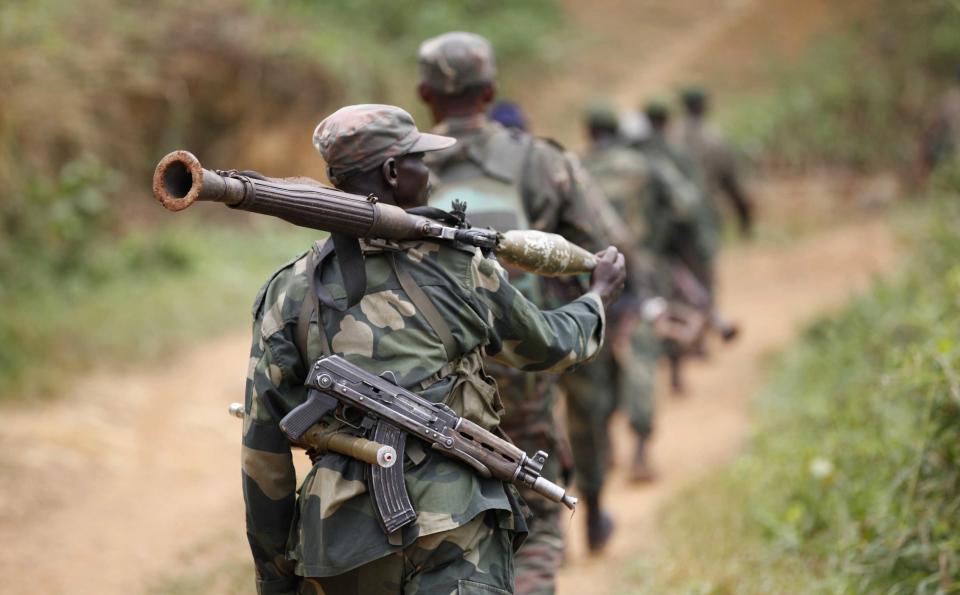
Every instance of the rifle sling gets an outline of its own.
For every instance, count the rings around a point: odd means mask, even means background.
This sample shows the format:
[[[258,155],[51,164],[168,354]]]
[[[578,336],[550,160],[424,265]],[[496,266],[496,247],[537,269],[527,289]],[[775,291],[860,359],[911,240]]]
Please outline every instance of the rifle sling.
[[[450,328],[431,300],[406,270],[398,267],[396,260],[395,253],[390,253],[389,257],[391,266],[403,290],[440,338],[446,354],[447,361],[451,361],[458,355],[455,341]]]

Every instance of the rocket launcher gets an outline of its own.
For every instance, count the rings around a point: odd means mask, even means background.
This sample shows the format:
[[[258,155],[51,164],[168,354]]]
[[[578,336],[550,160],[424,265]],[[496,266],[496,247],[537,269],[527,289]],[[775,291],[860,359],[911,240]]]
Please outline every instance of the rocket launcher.
[[[597,263],[594,255],[559,235],[530,230],[514,230],[501,233],[495,230],[449,226],[430,218],[409,213],[397,206],[381,203],[374,196],[364,197],[325,186],[310,178],[267,178],[255,173],[204,169],[197,158],[188,151],[179,150],[168,154],[157,165],[153,178],[153,195],[167,210],[180,211],[199,201],[219,202],[235,209],[277,217],[298,226],[361,238],[401,241],[433,238],[453,240],[495,252],[504,264],[543,276],[573,275],[590,272]]]

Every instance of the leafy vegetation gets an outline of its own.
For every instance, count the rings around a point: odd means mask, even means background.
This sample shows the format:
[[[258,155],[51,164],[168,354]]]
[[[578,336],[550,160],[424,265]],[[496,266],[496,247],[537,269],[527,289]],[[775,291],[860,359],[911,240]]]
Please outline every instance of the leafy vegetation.
[[[794,166],[827,164],[854,168],[901,167],[916,159],[919,133],[929,122],[929,107],[939,91],[954,78],[960,67],[960,6],[950,0],[872,0],[856,25],[818,39],[799,63],[777,65],[779,83],[772,92],[746,98],[725,115],[734,140],[751,155],[769,162]]]
[[[508,67],[506,77],[543,56],[550,33],[563,22],[557,0],[516,3],[505,0],[441,0],[406,3],[334,0],[318,3],[301,0],[167,0],[160,6],[108,0],[65,3],[54,0],[13,0],[0,3],[0,87],[8,91],[0,105],[0,260],[0,395],[9,394],[22,385],[104,358],[155,354],[164,344],[221,328],[229,319],[221,304],[240,300],[243,312],[263,277],[293,252],[304,249],[304,233],[273,227],[244,228],[247,218],[199,208],[167,228],[166,213],[149,198],[149,178],[158,159],[172,148],[189,147],[208,165],[260,169],[273,175],[319,175],[320,163],[309,142],[309,132],[320,117],[346,102],[392,102],[409,106],[414,96],[416,46],[423,38],[466,25],[491,37]],[[187,310],[176,294],[196,296]],[[187,217],[203,225],[183,226]]]
[[[632,579],[654,592],[729,593],[952,593],[960,591],[960,345],[956,331],[960,324],[960,210],[956,192],[928,209],[908,234],[923,239],[903,271],[892,280],[880,284],[841,314],[814,323],[797,346],[784,355],[776,377],[757,404],[757,432],[747,453],[733,467],[696,486],[670,506],[665,526],[667,549],[663,556],[636,570]]]

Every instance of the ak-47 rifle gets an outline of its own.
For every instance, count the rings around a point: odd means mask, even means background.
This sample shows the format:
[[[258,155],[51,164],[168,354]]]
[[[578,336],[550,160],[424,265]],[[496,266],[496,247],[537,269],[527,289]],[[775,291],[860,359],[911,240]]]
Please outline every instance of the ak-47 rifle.
[[[407,434],[423,440],[444,455],[467,464],[483,477],[491,477],[531,489],[553,501],[560,502],[572,510],[578,500],[540,474],[548,455],[540,450],[531,457],[516,446],[457,414],[445,404],[432,402],[397,385],[390,376],[376,376],[336,355],[319,358],[309,372],[306,383],[308,394],[306,401],[288,413],[280,422],[281,429],[293,443],[302,443],[305,435],[316,430],[318,422],[339,407],[359,411],[364,418],[358,425],[373,444],[370,449],[389,447],[402,462]],[[406,491],[402,464],[386,466],[371,461],[368,487],[383,528],[388,534],[413,521],[417,517]]]
[[[166,155],[157,165],[153,179],[153,195],[167,210],[180,211],[197,201],[222,202],[231,208],[278,217],[296,225],[351,237],[400,241],[430,238],[455,241],[493,251],[507,264],[543,276],[574,275],[591,271],[597,263],[594,255],[558,235],[531,230],[509,230],[501,233],[495,230],[446,225],[432,218],[407,212],[396,206],[379,202],[375,196],[364,197],[324,186],[317,181],[304,177],[283,179],[267,178],[255,172],[222,171],[205,169],[194,155],[181,149]]]

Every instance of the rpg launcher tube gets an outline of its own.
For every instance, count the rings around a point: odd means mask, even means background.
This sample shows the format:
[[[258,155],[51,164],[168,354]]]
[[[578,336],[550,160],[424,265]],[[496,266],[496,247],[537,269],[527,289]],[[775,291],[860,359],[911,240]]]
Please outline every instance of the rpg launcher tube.
[[[300,438],[299,443],[322,452],[335,452],[361,461],[366,463],[384,468],[391,468],[397,461],[398,457],[396,451],[393,447],[360,437],[327,429],[319,424],[315,424]],[[229,408],[229,413],[242,419],[244,413],[244,406],[239,403],[232,403]]]
[[[278,217],[299,226],[362,238],[377,238],[400,241],[426,238],[436,223],[426,218],[410,214],[397,206],[378,203],[375,198],[368,198],[330,188],[308,178],[273,179],[263,177],[256,173],[219,172],[203,168],[197,158],[187,151],[179,150],[166,155],[158,164],[154,173],[152,187],[154,196],[167,210],[180,211],[199,201],[221,202],[235,209]]]
[[[532,230],[513,230],[501,233],[495,251],[498,257],[504,262],[514,267],[542,276],[557,276],[589,273],[596,265],[596,259],[594,255],[581,247],[568,241],[560,235]]]

